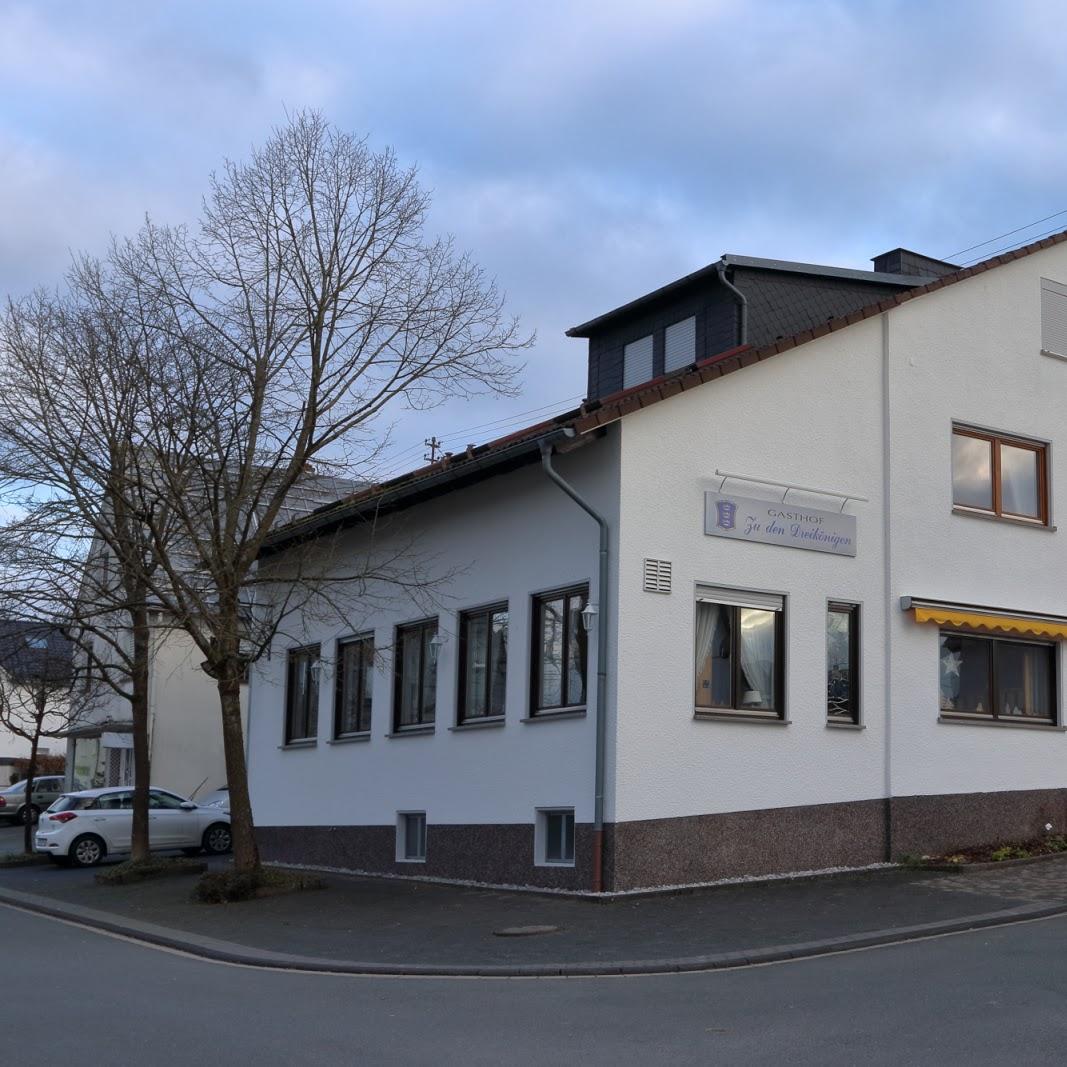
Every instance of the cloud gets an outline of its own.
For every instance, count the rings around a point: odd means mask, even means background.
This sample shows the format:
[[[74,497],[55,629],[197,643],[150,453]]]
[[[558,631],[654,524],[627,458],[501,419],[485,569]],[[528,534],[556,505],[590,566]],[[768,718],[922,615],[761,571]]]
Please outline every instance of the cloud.
[[[108,232],[132,229],[143,211],[176,221],[193,217],[207,174],[225,155],[241,156],[292,108],[317,105],[335,121],[416,162],[435,196],[432,224],[457,236],[496,276],[539,339],[528,360],[525,395],[515,402],[479,401],[399,419],[397,440],[412,448],[424,436],[488,422],[584,391],[584,346],[563,336],[564,329],[713,260],[723,251],[866,266],[870,256],[899,244],[941,256],[1065,207],[1061,191],[1067,153],[1060,112],[1067,92],[1067,66],[1061,62],[1061,5],[1040,0],[909,3],[904,0],[713,0],[547,0],[534,6],[488,0],[321,0],[296,7],[280,0],[51,6],[0,1],[0,90],[7,104],[0,119],[0,200],[7,208],[0,239],[0,285],[8,289],[56,280],[71,246],[100,250]]]

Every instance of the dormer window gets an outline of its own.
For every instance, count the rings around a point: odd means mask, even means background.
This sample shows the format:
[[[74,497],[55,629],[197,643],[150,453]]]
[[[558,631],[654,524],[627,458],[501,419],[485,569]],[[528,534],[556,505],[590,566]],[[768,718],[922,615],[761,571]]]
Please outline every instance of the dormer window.
[[[654,347],[652,334],[625,345],[624,352],[623,389],[630,388],[648,381],[653,377],[653,353]]]
[[[692,364],[696,358],[696,319],[694,315],[666,327],[665,331],[664,354],[664,372],[669,373]]]

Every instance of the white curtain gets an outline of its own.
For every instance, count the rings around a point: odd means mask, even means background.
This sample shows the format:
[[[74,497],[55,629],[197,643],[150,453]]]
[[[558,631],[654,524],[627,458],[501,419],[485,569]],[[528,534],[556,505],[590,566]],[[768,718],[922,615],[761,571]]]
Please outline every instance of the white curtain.
[[[713,639],[716,631],[720,613],[723,609],[719,605],[705,602],[698,602],[697,607],[696,634],[696,670],[698,675],[702,672],[711,654]]]
[[[741,704],[769,708],[774,706],[774,669],[776,616],[774,612],[751,609],[741,609],[740,657],[742,670],[748,682],[749,690],[738,695]]]

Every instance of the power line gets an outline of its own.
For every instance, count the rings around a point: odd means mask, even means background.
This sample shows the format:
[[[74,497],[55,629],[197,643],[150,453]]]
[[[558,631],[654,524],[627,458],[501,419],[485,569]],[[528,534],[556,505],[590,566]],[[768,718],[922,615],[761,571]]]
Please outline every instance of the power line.
[[[1050,215],[987,240],[953,253],[944,258],[948,261],[966,253],[993,243],[1004,238],[1024,231],[1067,213],[1067,208]],[[970,262],[978,262],[977,258]],[[985,258],[980,256],[978,259]]]
[[[1001,253],[1018,247],[1020,242],[1011,242],[1005,245],[967,261],[961,266],[971,266],[985,259],[993,257]],[[1028,244],[1062,232],[1060,228],[1058,227],[1026,239]]]

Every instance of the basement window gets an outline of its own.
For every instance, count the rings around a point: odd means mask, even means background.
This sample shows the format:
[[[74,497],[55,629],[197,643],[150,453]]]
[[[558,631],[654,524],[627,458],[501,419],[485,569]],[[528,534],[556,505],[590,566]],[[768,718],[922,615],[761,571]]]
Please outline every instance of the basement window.
[[[398,814],[397,831],[397,862],[425,862],[427,851],[427,832],[425,812],[402,812]]]
[[[535,850],[536,864],[542,866],[574,866],[574,839],[575,821],[573,808],[565,809],[538,809],[535,830]]]

